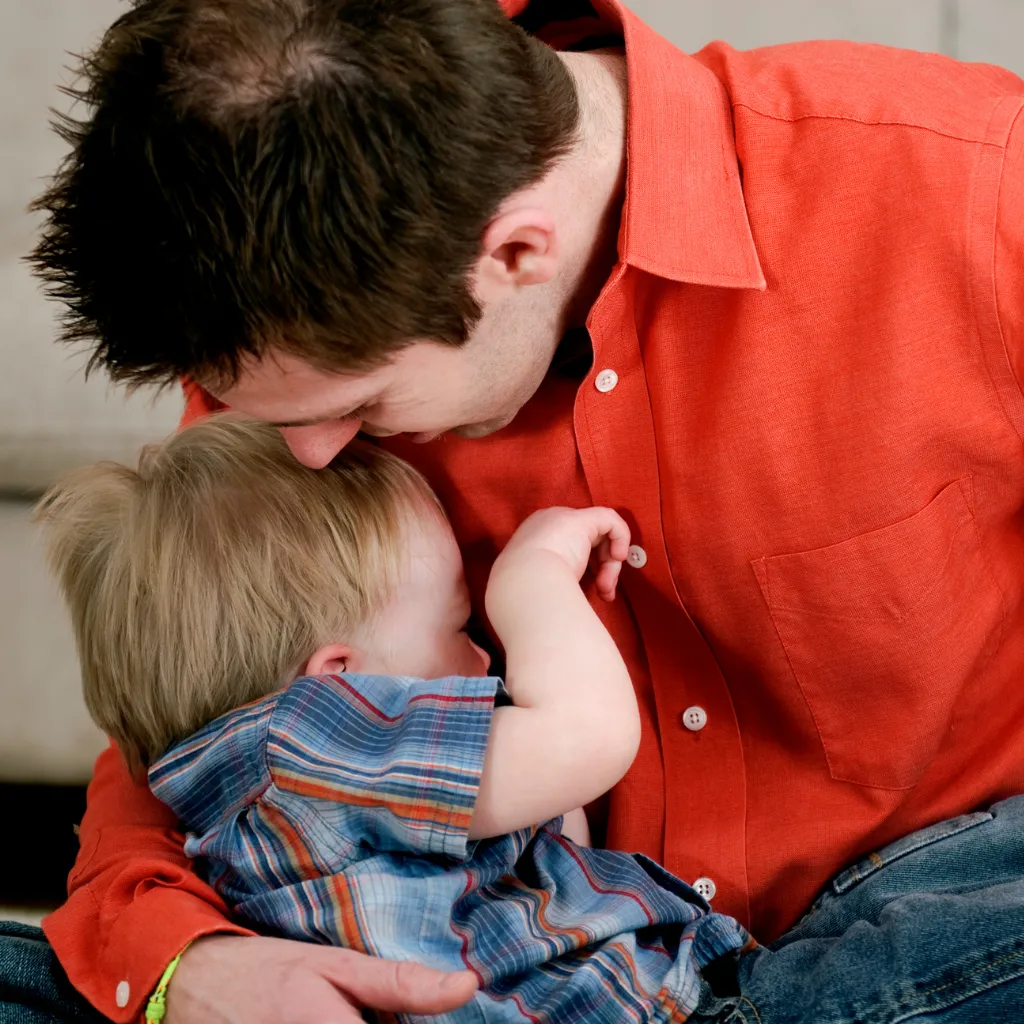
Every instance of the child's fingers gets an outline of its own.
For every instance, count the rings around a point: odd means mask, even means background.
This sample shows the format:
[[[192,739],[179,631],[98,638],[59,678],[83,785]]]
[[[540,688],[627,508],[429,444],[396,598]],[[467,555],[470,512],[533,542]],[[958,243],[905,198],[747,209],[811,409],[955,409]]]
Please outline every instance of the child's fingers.
[[[591,567],[598,595],[606,601],[614,600],[623,561],[611,555],[611,541],[606,535],[594,550],[591,559]]]
[[[611,512],[610,528],[608,532],[609,555],[620,564],[627,559],[631,536],[630,529],[623,518],[617,513]]]
[[[603,561],[596,575],[596,586],[598,594],[604,601],[612,602],[615,598],[617,583],[621,573],[622,561],[613,559]]]
[[[592,546],[608,553],[606,557],[622,562],[626,559],[630,542],[630,529],[621,516],[612,509],[604,507],[595,507],[585,510]]]
[[[607,602],[614,600],[622,565],[628,554],[630,535],[629,527],[619,514],[608,508],[598,507],[587,510],[593,548],[591,560],[598,595]]]

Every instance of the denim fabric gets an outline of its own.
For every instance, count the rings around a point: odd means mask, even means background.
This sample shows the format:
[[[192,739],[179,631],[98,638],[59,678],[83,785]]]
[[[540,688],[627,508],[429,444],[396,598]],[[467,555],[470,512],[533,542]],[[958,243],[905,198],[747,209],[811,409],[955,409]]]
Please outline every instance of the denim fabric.
[[[990,811],[966,815],[925,829],[872,854],[834,879],[799,925],[771,947],[755,950],[738,963],[739,999],[715,1003],[703,1019],[744,1024],[900,1024],[906,1020],[932,1024],[998,1024],[1024,1019],[1024,796],[997,803]]]
[[[10,922],[0,922],[0,1024],[105,1024],[106,1020],[73,990],[41,930]]]

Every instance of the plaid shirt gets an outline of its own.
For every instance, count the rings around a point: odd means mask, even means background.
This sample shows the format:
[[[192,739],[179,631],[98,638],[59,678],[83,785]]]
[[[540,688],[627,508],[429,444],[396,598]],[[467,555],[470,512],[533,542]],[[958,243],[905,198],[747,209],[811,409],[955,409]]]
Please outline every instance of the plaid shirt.
[[[499,681],[493,678],[433,680],[349,675],[304,679],[252,705],[222,717],[170,751],[150,771],[151,788],[191,830],[185,846],[236,913],[264,931],[450,970],[471,969],[482,986],[471,1004],[442,1018],[449,1022],[683,1021],[693,1012],[700,994],[699,969],[720,956],[749,947],[750,937],[734,920],[712,913],[700,895],[644,857],[579,847],[560,834],[561,820],[481,842],[468,839]]]

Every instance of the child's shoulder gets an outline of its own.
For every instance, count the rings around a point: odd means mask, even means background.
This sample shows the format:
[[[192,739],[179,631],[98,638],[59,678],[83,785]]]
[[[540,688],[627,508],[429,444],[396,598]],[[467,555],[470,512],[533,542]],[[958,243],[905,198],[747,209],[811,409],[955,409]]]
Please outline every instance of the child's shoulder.
[[[301,678],[277,694],[272,716],[272,729],[291,729],[297,721],[309,719],[319,722],[357,717],[380,724],[394,723],[413,710],[422,713],[442,707],[449,712],[460,707],[493,706],[497,695],[504,692],[501,680],[491,677],[449,677],[430,679],[400,676],[346,673],[342,675]]]
[[[202,830],[225,813],[253,802],[270,785],[266,762],[266,745],[270,724],[280,694],[276,693],[221,716],[173,747],[151,766],[148,777],[150,787],[155,796],[170,807],[194,829]]]
[[[155,795],[191,822],[215,805],[219,813],[232,812],[255,800],[279,779],[342,761],[362,763],[401,742],[422,746],[426,737],[485,735],[490,712],[502,690],[500,679],[483,677],[427,680],[395,676],[347,674],[300,678],[280,690],[219,717],[168,751],[149,771],[150,786]]]
[[[485,742],[501,681],[495,678],[447,677],[429,680],[403,676],[348,674],[299,679],[279,695],[268,723],[267,756],[271,777],[277,782],[279,774],[302,773],[320,764],[329,764],[333,771],[339,763],[380,768],[399,755],[420,760],[436,755],[438,744]]]

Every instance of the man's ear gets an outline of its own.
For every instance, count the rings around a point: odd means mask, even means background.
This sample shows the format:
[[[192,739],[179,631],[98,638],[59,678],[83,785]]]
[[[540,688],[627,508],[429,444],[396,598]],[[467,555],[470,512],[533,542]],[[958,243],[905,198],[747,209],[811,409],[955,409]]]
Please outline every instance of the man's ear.
[[[539,207],[523,206],[498,214],[485,231],[482,243],[482,254],[476,268],[475,285],[478,299],[486,305],[511,288],[548,283],[558,270],[559,242],[554,219],[548,212]]]
[[[354,662],[359,660],[350,646],[339,644],[331,644],[318,649],[307,662],[302,672],[304,676],[317,677],[327,675],[337,675],[356,670]]]

